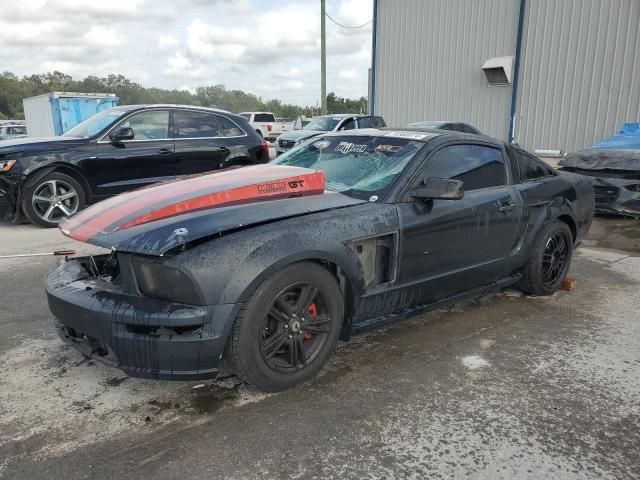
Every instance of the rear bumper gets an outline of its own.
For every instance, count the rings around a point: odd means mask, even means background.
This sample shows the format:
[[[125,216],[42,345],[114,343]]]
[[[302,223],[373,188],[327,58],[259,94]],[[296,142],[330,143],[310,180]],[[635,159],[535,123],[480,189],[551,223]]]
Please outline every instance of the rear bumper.
[[[126,294],[110,283],[90,277],[77,259],[62,264],[46,277],[46,290],[49,307],[55,318],[57,331],[63,340],[85,355],[121,369],[130,376],[171,380],[192,380],[216,377],[222,364],[227,334],[224,328],[216,328],[228,324],[229,319],[235,318],[240,305],[232,304],[205,306],[185,305],[151,298]]]

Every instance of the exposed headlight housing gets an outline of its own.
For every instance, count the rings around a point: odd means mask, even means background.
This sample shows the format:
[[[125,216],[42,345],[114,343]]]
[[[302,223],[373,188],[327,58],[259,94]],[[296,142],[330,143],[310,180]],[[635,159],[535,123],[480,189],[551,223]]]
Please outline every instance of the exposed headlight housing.
[[[0,160],[0,173],[4,173],[9,171],[15,165],[16,161],[14,160]]]
[[[139,257],[132,257],[132,263],[139,290],[143,295],[154,298],[192,305],[202,305],[203,303],[199,289],[189,277],[183,272],[178,269],[166,266],[162,261],[153,260]]]

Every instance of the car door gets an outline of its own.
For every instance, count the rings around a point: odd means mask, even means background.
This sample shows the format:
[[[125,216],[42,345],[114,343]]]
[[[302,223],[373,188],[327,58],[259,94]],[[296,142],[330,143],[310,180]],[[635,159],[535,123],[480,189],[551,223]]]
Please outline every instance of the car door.
[[[416,303],[429,303],[495,281],[505,274],[510,254],[518,239],[522,206],[516,201],[517,197],[509,184],[509,177],[503,149],[495,145],[459,143],[446,145],[432,153],[426,160],[416,181],[416,185],[430,177],[456,179],[464,182],[464,198],[459,200],[446,200],[410,201],[409,196],[398,207],[402,227],[401,238],[401,257],[399,278],[408,288],[407,294],[415,299]]]
[[[101,196],[113,195],[145,185],[174,177],[178,174],[174,152],[174,142],[171,132],[171,115],[169,109],[153,109],[134,113],[112,128],[109,133],[115,132],[122,128],[131,127],[135,136],[132,140],[111,141],[107,133],[98,143],[97,157],[82,163],[90,181],[94,184],[96,195]]]
[[[233,154],[236,144],[233,139],[244,135],[243,131],[230,132],[229,123],[233,123],[226,118],[210,112],[206,112],[190,110],[174,110],[175,143],[175,153],[178,163],[180,175],[186,175],[216,170],[224,167],[228,158]],[[238,131],[237,125],[233,124]]]

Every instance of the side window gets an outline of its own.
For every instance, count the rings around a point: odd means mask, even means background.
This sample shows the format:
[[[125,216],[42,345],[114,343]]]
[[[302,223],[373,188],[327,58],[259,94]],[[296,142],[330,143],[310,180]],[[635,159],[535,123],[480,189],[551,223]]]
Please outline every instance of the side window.
[[[211,114],[191,111],[186,111],[176,110],[175,116],[177,127],[177,133],[176,138],[196,138],[219,137],[219,126],[215,115]]]
[[[361,117],[357,119],[358,124],[358,128],[372,128],[373,124],[372,120],[374,119],[371,117]]]
[[[118,125],[117,130],[118,128],[131,127],[134,131],[134,140],[161,140],[170,138],[169,131],[169,111],[146,111],[134,115]]]
[[[218,122],[220,125],[219,135],[225,137],[234,137],[243,136],[247,134],[232,121],[225,117],[220,115],[216,115]]]
[[[372,117],[372,126],[375,128],[383,128],[387,125],[381,117]]]
[[[465,191],[505,185],[506,181],[506,174],[502,151],[496,148],[478,145],[452,145],[441,149],[434,153],[427,161],[425,171],[425,176],[432,177],[454,179],[463,181]]]
[[[345,120],[339,129],[339,131],[356,129],[356,121],[354,118],[350,118],[346,120]]]
[[[540,161],[521,151],[517,150],[516,154],[520,172],[521,181],[531,181],[536,179],[543,178],[550,175],[549,171]]]

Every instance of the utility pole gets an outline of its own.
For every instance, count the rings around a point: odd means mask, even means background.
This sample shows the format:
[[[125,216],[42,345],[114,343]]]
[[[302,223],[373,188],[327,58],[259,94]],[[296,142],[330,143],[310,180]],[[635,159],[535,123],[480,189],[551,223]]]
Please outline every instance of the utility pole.
[[[326,115],[327,113],[327,106],[326,83],[326,33],[325,22],[326,18],[325,7],[325,0],[321,0],[321,114]]]

